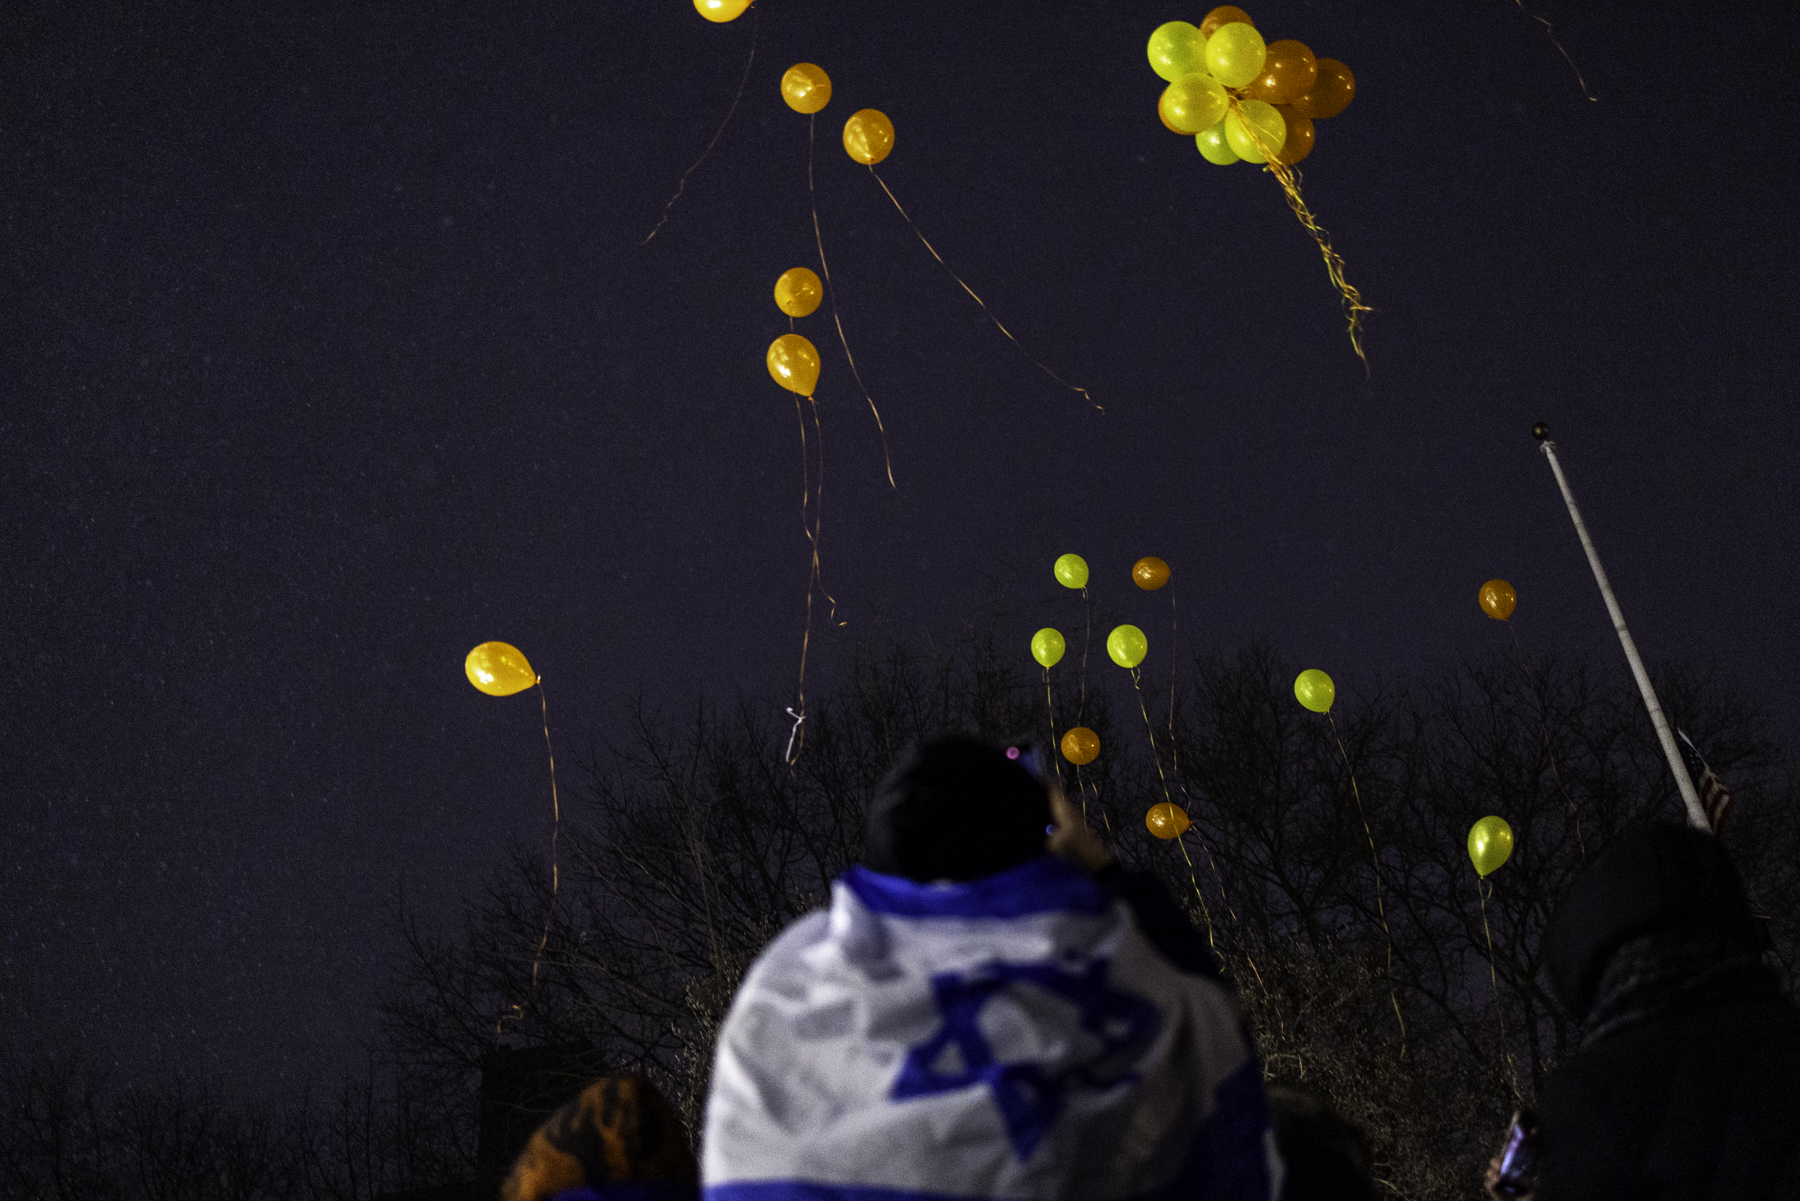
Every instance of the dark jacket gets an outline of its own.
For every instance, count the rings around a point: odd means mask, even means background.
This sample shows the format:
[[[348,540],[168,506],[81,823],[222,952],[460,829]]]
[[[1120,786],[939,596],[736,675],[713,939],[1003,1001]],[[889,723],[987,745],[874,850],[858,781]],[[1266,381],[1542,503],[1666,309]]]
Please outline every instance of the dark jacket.
[[[1800,1014],[1761,961],[1765,940],[1748,907],[1739,876],[1714,837],[1683,827],[1653,824],[1626,833],[1584,872],[1554,916],[1546,937],[1546,961],[1553,991],[1585,1031],[1581,1048],[1545,1082],[1540,1103],[1541,1155],[1538,1200],[1800,1198]]]

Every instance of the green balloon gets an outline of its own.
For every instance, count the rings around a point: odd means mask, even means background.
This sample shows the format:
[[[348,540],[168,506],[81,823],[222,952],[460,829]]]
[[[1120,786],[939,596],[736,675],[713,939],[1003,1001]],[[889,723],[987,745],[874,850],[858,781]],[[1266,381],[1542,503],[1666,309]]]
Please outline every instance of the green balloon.
[[[1089,576],[1088,566],[1081,556],[1071,553],[1059,556],[1054,565],[1054,574],[1059,583],[1068,588],[1079,590],[1086,586]]]
[[[1057,629],[1045,627],[1036,632],[1031,639],[1030,648],[1033,658],[1046,669],[1058,663],[1065,653],[1066,645],[1064,637]]]
[[[1137,667],[1147,655],[1148,646],[1146,637],[1141,629],[1133,625],[1119,625],[1109,634],[1106,645],[1108,654],[1116,664],[1127,669]]]
[[[1167,120],[1180,132],[1195,134],[1219,122],[1227,111],[1229,104],[1228,92],[1214,79],[1204,74],[1191,74],[1179,78],[1165,90],[1162,107]]]
[[[1204,57],[1205,67],[1225,87],[1240,88],[1250,84],[1262,71],[1266,56],[1266,44],[1261,34],[1252,26],[1243,22],[1231,22],[1218,27],[1206,44]]]
[[[1297,677],[1294,687],[1296,698],[1303,707],[1315,713],[1329,713],[1335,697],[1335,686],[1328,674],[1318,669],[1307,669]]]
[[[1484,878],[1508,861],[1514,846],[1514,836],[1510,825],[1502,818],[1490,815],[1481,819],[1473,825],[1467,839],[1468,853],[1479,876]]]
[[[1196,136],[1196,143],[1200,152],[1209,162],[1219,165],[1230,165],[1241,161],[1239,156],[1231,148],[1228,142],[1223,119],[1216,124],[1199,132]]]
[[[1266,158],[1246,129],[1246,124],[1254,125],[1263,145],[1271,152],[1278,154],[1285,142],[1286,122],[1280,111],[1268,103],[1256,100],[1242,100],[1224,119],[1223,124],[1227,140],[1234,153],[1241,159],[1255,163],[1265,162]]]
[[[1148,42],[1148,58],[1153,69],[1164,81],[1173,82],[1185,75],[1204,72],[1206,41],[1196,26],[1184,21],[1171,21],[1158,27]]]

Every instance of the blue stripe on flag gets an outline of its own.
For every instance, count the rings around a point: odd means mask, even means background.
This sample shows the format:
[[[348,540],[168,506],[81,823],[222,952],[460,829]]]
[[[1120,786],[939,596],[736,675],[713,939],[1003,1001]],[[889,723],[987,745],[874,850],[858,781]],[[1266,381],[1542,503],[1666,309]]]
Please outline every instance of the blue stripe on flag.
[[[697,1185],[683,1185],[652,1182],[604,1182],[593,1185],[584,1185],[565,1190],[555,1195],[554,1201],[699,1201],[700,1191]]]
[[[1196,1133],[1181,1169],[1169,1183],[1137,1201],[1270,1201],[1272,1186],[1265,1150],[1265,1134],[1270,1124],[1259,1064],[1252,1058],[1218,1085],[1216,1092],[1217,1111]],[[704,1201],[965,1201],[986,1196],[982,1193],[956,1194],[792,1180],[765,1180],[708,1185],[703,1189]]]
[[[966,883],[928,884],[872,871],[860,865],[851,867],[841,878],[867,908],[875,912],[907,917],[934,918],[1012,918],[1059,911],[1093,914],[1106,912],[1112,905],[1111,897],[1077,868],[1056,856],[1044,855],[1010,870]]]

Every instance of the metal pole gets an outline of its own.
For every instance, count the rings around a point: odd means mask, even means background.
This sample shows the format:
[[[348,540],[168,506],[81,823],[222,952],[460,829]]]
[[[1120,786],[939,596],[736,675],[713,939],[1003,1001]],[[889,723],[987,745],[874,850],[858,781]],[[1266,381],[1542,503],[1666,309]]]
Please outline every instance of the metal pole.
[[[1551,466],[1600,590],[1681,794],[1690,824],[1696,828],[1711,833],[1711,827],[1648,676],[1556,455],[1547,424],[1539,423],[1532,430]]]

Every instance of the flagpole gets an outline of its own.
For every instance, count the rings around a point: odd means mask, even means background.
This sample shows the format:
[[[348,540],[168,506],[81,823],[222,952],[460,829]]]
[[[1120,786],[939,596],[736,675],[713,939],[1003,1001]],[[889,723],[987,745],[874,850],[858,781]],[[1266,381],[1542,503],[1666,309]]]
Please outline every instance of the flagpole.
[[[1549,427],[1540,421],[1532,431],[1551,466],[1597,583],[1680,791],[1690,825],[1710,833],[1710,825],[1644,666],[1555,452],[1555,443],[1549,439]]]

